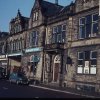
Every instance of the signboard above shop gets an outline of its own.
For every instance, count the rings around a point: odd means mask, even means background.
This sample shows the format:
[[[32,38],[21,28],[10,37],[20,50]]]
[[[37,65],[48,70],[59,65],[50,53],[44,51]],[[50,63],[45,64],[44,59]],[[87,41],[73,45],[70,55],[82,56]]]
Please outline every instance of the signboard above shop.
[[[42,48],[28,48],[30,49],[26,49],[25,52],[27,53],[31,52],[35,52],[42,51]]]

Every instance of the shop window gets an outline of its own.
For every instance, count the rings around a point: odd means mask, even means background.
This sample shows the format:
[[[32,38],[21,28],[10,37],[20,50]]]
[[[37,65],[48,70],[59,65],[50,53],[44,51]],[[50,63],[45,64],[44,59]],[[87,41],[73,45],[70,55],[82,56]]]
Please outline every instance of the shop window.
[[[82,52],[78,52],[78,62],[77,73],[80,74],[96,74],[97,58],[97,51],[86,51]]]

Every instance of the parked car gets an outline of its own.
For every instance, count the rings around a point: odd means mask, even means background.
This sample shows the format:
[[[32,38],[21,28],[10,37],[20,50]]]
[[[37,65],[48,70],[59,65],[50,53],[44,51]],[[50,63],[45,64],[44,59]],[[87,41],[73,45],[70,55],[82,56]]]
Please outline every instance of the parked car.
[[[1,67],[0,68],[0,79],[7,79],[8,77],[7,72],[6,74],[6,69]]]
[[[21,74],[15,73],[11,73],[9,79],[10,82],[13,82],[17,84],[27,84],[28,86],[29,82],[28,80],[27,77],[20,73]]]

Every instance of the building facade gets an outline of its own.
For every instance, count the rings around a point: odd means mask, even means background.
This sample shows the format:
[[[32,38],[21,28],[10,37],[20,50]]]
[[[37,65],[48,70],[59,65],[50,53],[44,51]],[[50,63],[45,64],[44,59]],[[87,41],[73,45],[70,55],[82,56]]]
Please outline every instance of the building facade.
[[[99,6],[99,0],[74,0],[76,1],[69,4],[71,5],[66,6],[62,6],[58,4],[58,0],[54,0],[56,1],[55,3],[51,3],[47,1],[41,0],[35,0],[35,2],[32,9],[30,14],[30,18],[23,17],[20,12],[19,9],[17,15],[14,19],[11,20],[10,25],[10,34],[7,40],[7,45],[8,65],[8,69],[10,69],[10,72],[17,71],[21,70],[25,72],[26,76],[31,79],[34,79],[49,85],[60,86],[66,87],[75,88],[79,90],[93,91],[100,92],[100,73],[99,75],[100,67],[99,69],[100,61],[100,27]]]
[[[99,92],[100,90],[99,72],[100,62],[99,63],[100,55],[100,39],[99,41],[100,35],[100,29],[99,14],[99,0],[76,0],[75,3],[75,12],[73,17],[72,15],[72,27],[71,38],[71,42],[69,42],[70,46],[70,48],[68,48],[68,55],[71,57],[72,61],[72,65],[67,64],[67,71],[65,79],[66,86],[68,87],[75,88],[79,90],[88,91],[94,91]]]
[[[29,19],[21,15],[20,11],[18,10],[17,16],[10,21],[10,27],[9,31],[10,29],[10,34],[7,40],[7,48],[8,62],[8,69],[10,69],[10,73],[15,72],[17,72],[21,70],[22,68],[21,63],[22,57],[24,52],[23,51],[25,47],[25,41],[26,31],[28,28],[28,21]]]

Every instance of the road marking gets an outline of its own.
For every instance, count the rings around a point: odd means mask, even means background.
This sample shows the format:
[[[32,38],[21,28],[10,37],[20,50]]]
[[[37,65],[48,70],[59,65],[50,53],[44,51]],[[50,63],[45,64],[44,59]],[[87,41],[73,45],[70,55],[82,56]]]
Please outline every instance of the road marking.
[[[65,91],[54,89],[44,87],[32,85],[28,85],[30,86],[43,89],[48,90],[59,92],[70,94],[82,96],[92,98],[100,98],[100,97],[90,96],[81,94],[69,92],[67,91]]]
[[[3,87],[4,90],[7,90],[9,88]]]

